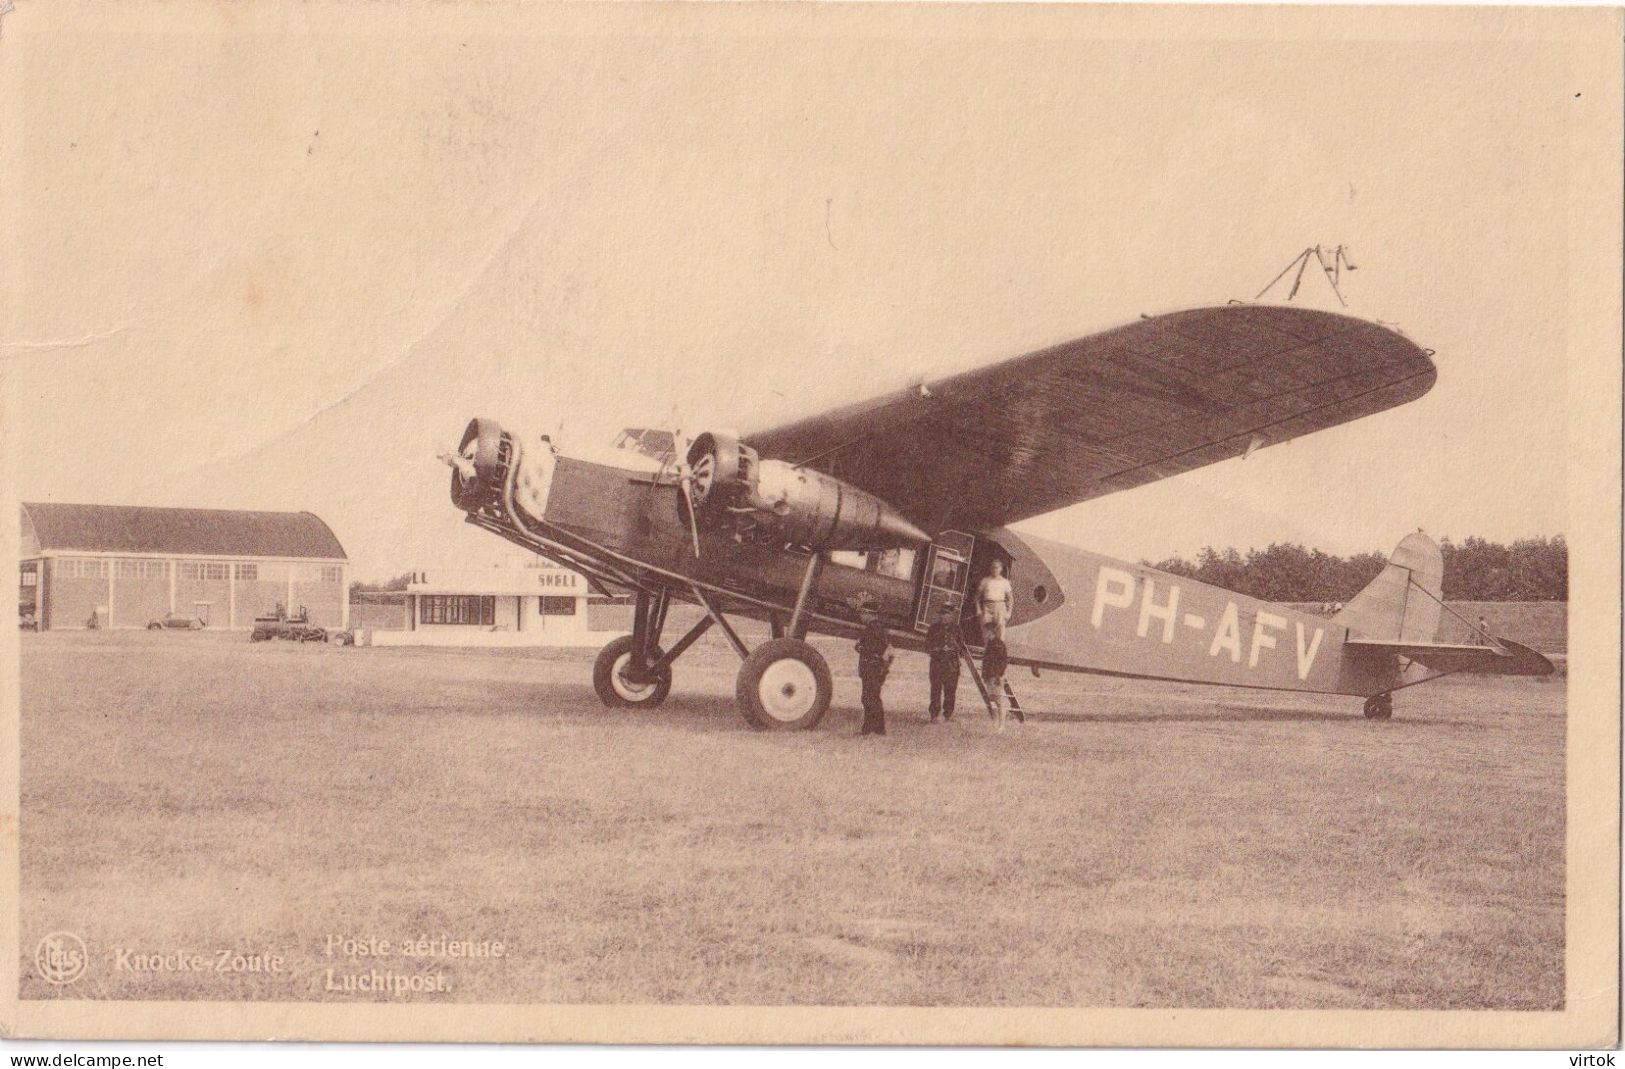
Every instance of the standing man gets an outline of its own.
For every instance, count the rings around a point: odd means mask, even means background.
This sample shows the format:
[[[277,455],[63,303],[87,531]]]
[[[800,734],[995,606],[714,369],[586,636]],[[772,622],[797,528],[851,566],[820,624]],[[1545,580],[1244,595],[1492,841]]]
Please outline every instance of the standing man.
[[[991,565],[989,574],[980,581],[977,593],[977,605],[985,630],[985,637],[989,640],[996,639],[1002,642],[1005,636],[1005,627],[1013,608],[1013,593],[1010,581],[1006,576],[1003,562],[995,558]]]
[[[937,620],[930,626],[925,640],[929,659],[930,693],[929,720],[936,723],[940,715],[944,721],[952,721],[955,709],[956,693],[960,675],[960,663],[957,608],[951,598],[940,607]]]
[[[860,604],[858,615],[864,629],[855,647],[859,655],[859,673],[862,689],[863,718],[860,735],[885,735],[885,715],[881,692],[893,658],[889,648],[886,630],[872,601],[866,601]]]

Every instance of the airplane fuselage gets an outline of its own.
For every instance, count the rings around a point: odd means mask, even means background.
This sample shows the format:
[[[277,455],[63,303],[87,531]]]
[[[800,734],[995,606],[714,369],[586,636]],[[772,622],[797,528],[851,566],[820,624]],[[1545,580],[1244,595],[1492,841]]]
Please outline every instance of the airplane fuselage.
[[[1259,600],[1218,587],[1032,536],[1002,531],[993,536],[1001,540],[1017,540],[1044,563],[1065,596],[1053,610],[1009,629],[1012,660],[1056,669],[1255,688],[1361,695],[1376,694],[1398,685],[1398,662],[1391,656],[1368,656],[1343,648],[1349,632],[1329,617]],[[1015,565],[1018,589],[1030,585],[1020,581],[1020,564]]]
[[[1000,528],[971,534],[1000,548],[1011,570],[1013,605],[1006,636],[1012,663],[1049,669],[1280,690],[1372,695],[1398,685],[1398,659],[1344,650],[1347,631],[1329,619],[1077,548]],[[640,455],[618,451],[604,457],[574,457],[536,446],[514,499],[532,533],[615,563],[621,572],[664,587],[680,600],[693,600],[696,587],[732,614],[779,620],[788,614],[808,567],[808,552],[702,533],[698,557],[678,505],[680,489],[672,474]],[[853,606],[861,599],[875,603],[897,646],[920,649],[924,641],[915,624],[926,562],[922,553],[908,579],[830,562],[820,570],[812,595],[812,630],[849,635],[857,628]],[[486,525],[499,534],[546,554],[547,548],[513,525]],[[971,576],[966,592],[973,600],[978,576]]]

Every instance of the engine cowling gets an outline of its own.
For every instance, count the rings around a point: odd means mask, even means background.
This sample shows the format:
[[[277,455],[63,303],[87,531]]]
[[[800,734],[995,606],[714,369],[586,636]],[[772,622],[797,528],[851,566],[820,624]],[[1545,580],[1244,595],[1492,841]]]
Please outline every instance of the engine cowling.
[[[761,460],[755,450],[728,434],[709,432],[696,437],[686,455],[688,490],[699,523],[706,528],[728,530],[750,539],[796,545],[817,551],[878,549],[927,543],[930,536],[885,502],[826,473],[776,460]],[[687,507],[684,499],[679,497],[679,508]]]

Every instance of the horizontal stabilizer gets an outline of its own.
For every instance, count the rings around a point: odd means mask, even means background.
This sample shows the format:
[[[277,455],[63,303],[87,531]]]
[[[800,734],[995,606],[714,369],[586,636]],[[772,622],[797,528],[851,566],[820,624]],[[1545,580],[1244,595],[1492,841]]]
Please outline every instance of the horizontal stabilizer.
[[[1437,672],[1472,672],[1484,674],[1538,676],[1550,675],[1555,668],[1547,658],[1523,645],[1500,638],[1493,639],[1497,646],[1438,644],[1349,638],[1344,647],[1350,651],[1369,650],[1402,656]]]

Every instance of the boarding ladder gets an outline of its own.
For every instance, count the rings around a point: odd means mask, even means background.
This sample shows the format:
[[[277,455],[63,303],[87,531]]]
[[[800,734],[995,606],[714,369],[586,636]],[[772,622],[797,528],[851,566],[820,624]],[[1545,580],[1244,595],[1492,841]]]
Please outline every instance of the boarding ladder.
[[[955,641],[962,661],[975,684],[984,705],[992,716],[994,707],[991,694],[969,647],[964,640],[963,636],[956,628]],[[1009,702],[1011,712],[1018,722],[1025,723],[1024,712],[1007,678],[1003,682],[1003,690]]]

